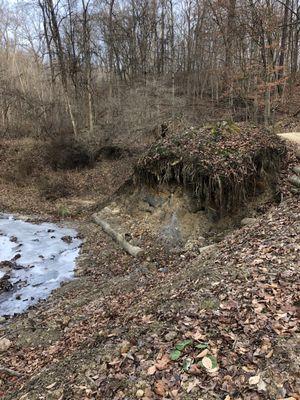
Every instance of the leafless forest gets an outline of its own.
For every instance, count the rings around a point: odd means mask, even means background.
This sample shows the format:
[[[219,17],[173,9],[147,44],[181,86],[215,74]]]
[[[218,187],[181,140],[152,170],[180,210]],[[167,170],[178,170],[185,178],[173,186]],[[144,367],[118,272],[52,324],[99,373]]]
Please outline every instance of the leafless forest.
[[[72,132],[75,136],[84,135],[94,136],[147,134],[172,121],[195,123],[215,120],[220,115],[239,121],[248,120],[269,125],[273,123],[277,113],[298,88],[300,8],[298,0],[113,0],[35,0],[12,3],[3,2],[0,6],[0,46],[1,136],[9,137],[35,135],[48,137],[54,133]]]

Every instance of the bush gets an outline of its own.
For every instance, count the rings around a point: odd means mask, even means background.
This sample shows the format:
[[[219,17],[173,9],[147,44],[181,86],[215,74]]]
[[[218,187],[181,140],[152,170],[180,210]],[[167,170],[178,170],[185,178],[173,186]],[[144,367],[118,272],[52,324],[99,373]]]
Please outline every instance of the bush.
[[[46,160],[47,164],[51,166],[52,169],[57,170],[70,170],[93,165],[93,158],[89,150],[85,144],[77,139],[70,135],[61,136],[61,135],[52,139],[47,143],[46,152]]]
[[[64,176],[45,176],[41,178],[38,184],[39,191],[41,196],[47,200],[55,201],[55,200],[68,197],[74,192],[74,187],[72,183],[68,177]]]

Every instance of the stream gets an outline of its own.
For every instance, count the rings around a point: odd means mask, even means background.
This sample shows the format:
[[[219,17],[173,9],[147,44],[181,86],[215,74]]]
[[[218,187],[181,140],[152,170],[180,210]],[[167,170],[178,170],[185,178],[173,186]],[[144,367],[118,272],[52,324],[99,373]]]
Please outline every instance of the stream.
[[[0,316],[10,316],[23,312],[30,306],[34,305],[41,299],[47,298],[52,291],[60,286],[62,282],[73,280],[76,257],[79,253],[82,242],[78,235],[76,230],[59,226],[52,223],[32,223],[17,219],[10,215],[0,214]]]

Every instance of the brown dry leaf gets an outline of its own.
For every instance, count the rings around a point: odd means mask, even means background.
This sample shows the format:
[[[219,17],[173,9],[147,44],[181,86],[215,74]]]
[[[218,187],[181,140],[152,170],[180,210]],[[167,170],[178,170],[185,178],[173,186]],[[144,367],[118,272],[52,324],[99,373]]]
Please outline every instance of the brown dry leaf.
[[[202,358],[206,356],[209,352],[209,350],[207,349],[205,349],[197,355],[196,358]]]
[[[191,338],[192,338],[197,341],[205,339],[205,335],[199,330],[195,331],[197,332],[191,334]]]
[[[149,367],[147,371],[147,375],[154,375],[156,371],[156,366],[154,365],[150,367]]]
[[[242,369],[243,370],[246,372],[252,373],[256,371],[252,368],[254,367],[251,367],[243,366]]]
[[[193,366],[192,364],[188,372],[192,375],[199,375],[201,374],[201,370],[198,366],[197,364],[193,364]]]
[[[53,383],[47,386],[46,387],[47,390],[49,390],[53,388],[54,388],[54,387],[56,384],[56,382],[53,382]]]
[[[174,400],[178,400],[179,398],[179,394],[178,396],[179,391],[175,389],[173,389],[170,394],[171,394],[171,398]]]
[[[159,380],[155,382],[154,386],[154,390],[156,394],[162,397],[165,395],[166,391],[166,386],[164,382],[165,381]]]
[[[161,370],[159,371],[166,369],[170,360],[168,356],[169,355],[163,355],[161,359],[157,361],[157,363],[155,365],[156,369]]]

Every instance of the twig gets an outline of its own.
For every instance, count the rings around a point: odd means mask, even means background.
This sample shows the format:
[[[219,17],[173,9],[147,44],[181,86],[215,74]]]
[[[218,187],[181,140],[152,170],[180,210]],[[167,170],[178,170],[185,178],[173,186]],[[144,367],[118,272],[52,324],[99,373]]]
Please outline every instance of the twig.
[[[5,367],[0,365],[0,373],[2,372],[12,376],[20,377],[24,375],[20,373],[11,369]]]

